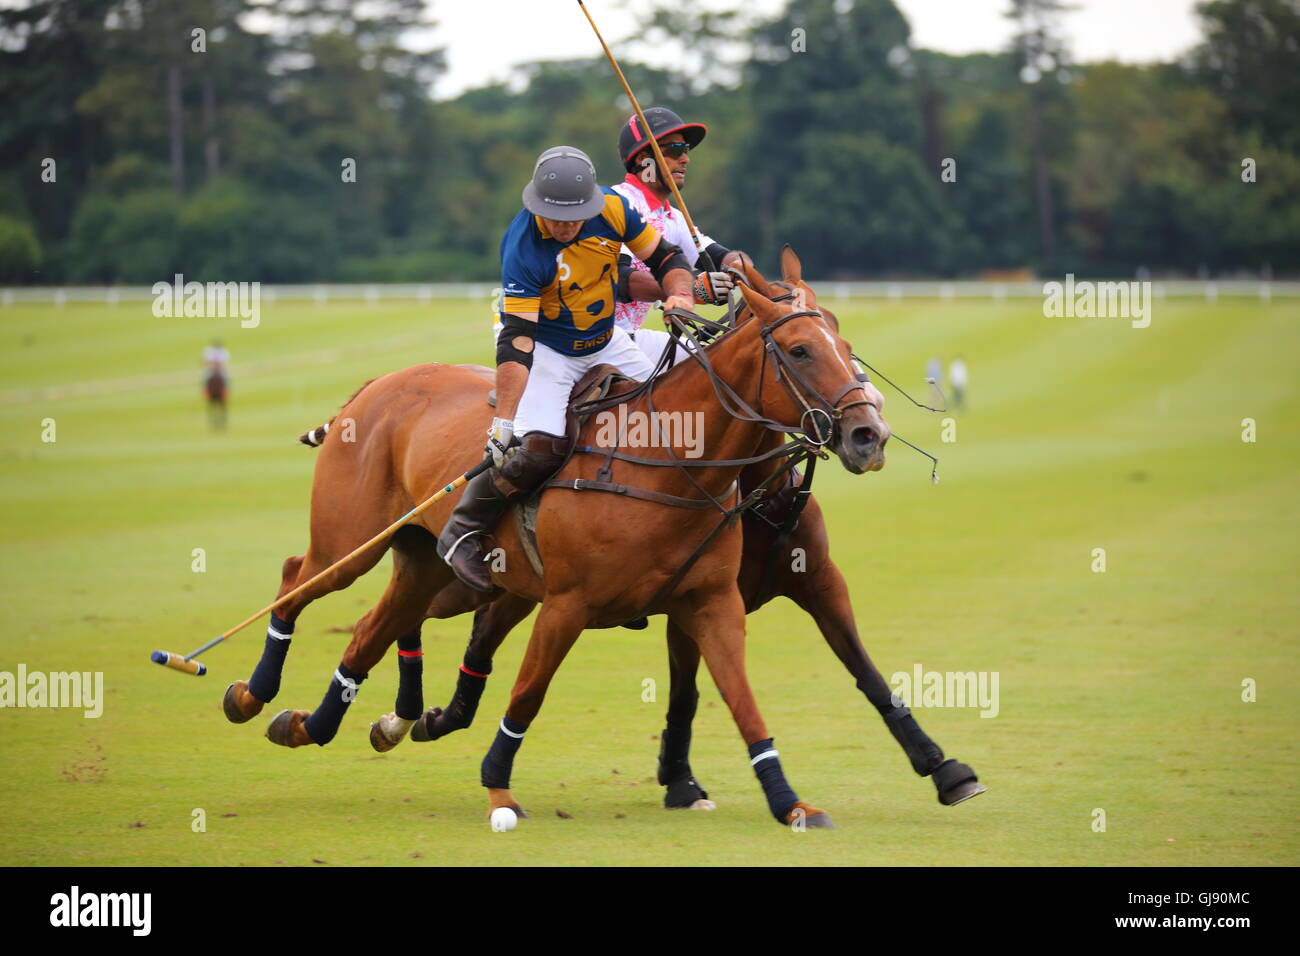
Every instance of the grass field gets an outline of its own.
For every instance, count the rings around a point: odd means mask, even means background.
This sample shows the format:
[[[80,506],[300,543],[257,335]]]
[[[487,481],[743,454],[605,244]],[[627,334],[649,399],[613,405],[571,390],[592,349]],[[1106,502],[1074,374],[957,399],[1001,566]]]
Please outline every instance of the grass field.
[[[489,831],[478,773],[525,644],[522,628],[501,650],[475,726],[443,740],[375,755],[365,738],[369,721],[392,707],[397,667],[390,657],[370,677],[333,745],[287,752],[261,737],[275,709],[316,706],[355,621],[384,588],[387,561],[353,588],[317,603],[302,617],[277,704],[246,726],[228,725],[219,706],[227,682],[248,675],[263,642],[256,625],[205,656],[211,674],[197,680],[148,663],[152,648],[187,652],[273,597],[283,557],[303,552],[314,454],[294,438],[327,418],[367,377],[425,360],[490,362],[483,303],[266,303],[256,330],[229,319],[154,319],[148,305],[14,305],[0,310],[0,582],[5,606],[0,671],[103,671],[106,703],[98,720],[71,709],[0,709],[0,865],[392,864],[1243,865],[1300,863],[1300,711],[1297,610],[1300,302],[1157,301],[1150,329],[1116,319],[1045,319],[1036,301],[831,302],[859,353],[896,380],[918,387],[927,356],[965,354],[972,373],[969,410],[957,417],[957,442],[941,442],[941,421],[886,390],[894,431],[939,455],[942,484],[930,485],[926,460],[897,444],[883,473],[855,478],[829,462],[817,474],[835,556],[851,582],[865,642],[882,671],[997,671],[1001,712],[986,720],[974,709],[916,709],[921,724],[950,754],[975,766],[990,792],[955,808],[941,808],[800,610],[780,600],[749,619],[749,674],[795,790],[832,813],[837,831],[796,833],[773,824],[733,723],[712,685],[704,687],[692,765],[720,808],[714,813],[664,812],[653,774],[668,685],[661,618],[647,632],[588,631],[567,659],[515,765],[515,792],[534,815],[510,835]],[[209,433],[199,395],[198,352],[215,333],[233,350],[232,425],[225,434]],[[446,704],[469,627],[466,620],[426,624],[426,701]],[[658,680],[659,703],[642,702],[644,678]],[[1258,441],[1242,442],[1242,419],[1257,421]],[[205,549],[206,573],[191,571],[193,549]],[[1106,573],[1092,571],[1094,548],[1106,549]],[[1245,679],[1257,682],[1257,701],[1242,702]],[[45,419],[55,419],[56,442],[41,441]],[[1093,830],[1095,808],[1106,811],[1106,832]],[[207,832],[190,827],[201,807]]]

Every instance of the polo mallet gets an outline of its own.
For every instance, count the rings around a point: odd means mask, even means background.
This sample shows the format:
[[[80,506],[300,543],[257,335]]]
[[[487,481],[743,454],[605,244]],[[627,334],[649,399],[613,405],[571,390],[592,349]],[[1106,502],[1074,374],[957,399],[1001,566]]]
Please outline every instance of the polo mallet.
[[[451,482],[368,541],[328,567],[245,620],[184,656],[161,650],[151,652],[151,661],[198,677],[207,673],[206,665],[193,659],[222,642],[327,576],[377,543],[383,540],[443,498],[459,488],[491,466],[493,460],[489,457],[472,469]]]
[[[577,0],[596,35],[628,98],[644,130],[655,157],[659,170],[667,172],[666,162],[657,140],[652,134],[652,130],[638,101],[615,58],[582,0]],[[695,226],[675,181],[671,175],[666,175],[665,179],[689,229],[697,251],[704,261],[710,272],[714,271],[712,260],[701,244],[700,235]]]

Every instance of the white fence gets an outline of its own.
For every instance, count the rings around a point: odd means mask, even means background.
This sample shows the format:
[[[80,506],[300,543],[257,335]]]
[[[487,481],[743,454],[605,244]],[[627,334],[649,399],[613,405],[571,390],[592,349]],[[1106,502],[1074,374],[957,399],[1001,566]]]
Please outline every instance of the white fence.
[[[835,298],[867,297],[898,301],[906,298],[973,299],[1043,298],[1043,284],[1054,279],[1026,282],[952,281],[839,281],[812,280],[811,284],[821,296]],[[261,302],[290,301],[356,301],[460,299],[475,298],[491,301],[497,293],[497,287],[488,283],[430,283],[422,284],[347,284],[261,285]],[[1300,297],[1300,281],[1226,280],[1152,280],[1152,294],[1159,299],[1170,297],[1197,297],[1213,302],[1220,297],[1251,297],[1267,302],[1274,297]],[[54,303],[93,302],[113,304],[154,299],[150,286],[85,286],[77,287],[0,287],[0,307],[22,302]]]

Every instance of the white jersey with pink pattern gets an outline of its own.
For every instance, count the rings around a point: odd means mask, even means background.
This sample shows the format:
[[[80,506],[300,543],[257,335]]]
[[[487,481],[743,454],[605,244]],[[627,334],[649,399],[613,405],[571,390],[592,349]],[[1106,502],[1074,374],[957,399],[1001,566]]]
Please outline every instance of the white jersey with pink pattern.
[[[689,264],[694,267],[699,254],[684,218],[672,205],[659,199],[632,173],[628,173],[624,181],[611,187],[628,200],[646,222],[654,227],[664,239],[680,247]],[[649,302],[618,302],[615,308],[615,323],[628,332],[634,332],[641,327],[653,304]],[[649,273],[649,267],[623,246],[622,254],[631,256],[634,268]],[[701,238],[702,246],[707,249],[715,241],[702,233]]]

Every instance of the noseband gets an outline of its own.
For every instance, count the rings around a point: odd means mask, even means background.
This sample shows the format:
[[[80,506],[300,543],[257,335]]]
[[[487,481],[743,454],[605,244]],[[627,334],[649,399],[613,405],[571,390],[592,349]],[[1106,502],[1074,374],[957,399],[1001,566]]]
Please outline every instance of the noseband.
[[[774,339],[773,333],[784,324],[796,318],[812,316],[824,318],[820,310],[805,309],[789,313],[769,324],[760,326],[760,334],[764,342],[763,368],[760,374],[757,404],[762,408],[762,393],[767,361],[771,359],[777,379],[804,409],[800,419],[800,426],[809,435],[804,423],[812,423],[810,443],[819,447],[829,444],[837,437],[845,411],[860,405],[868,405],[879,411],[879,407],[869,398],[865,389],[866,375],[858,372],[854,381],[847,383],[828,398],[811,385],[797,369],[792,358]],[[861,398],[841,405],[844,398],[854,391],[861,391]],[[794,296],[792,292],[774,301],[781,301]]]

